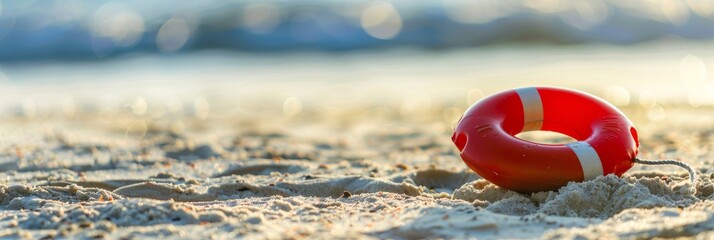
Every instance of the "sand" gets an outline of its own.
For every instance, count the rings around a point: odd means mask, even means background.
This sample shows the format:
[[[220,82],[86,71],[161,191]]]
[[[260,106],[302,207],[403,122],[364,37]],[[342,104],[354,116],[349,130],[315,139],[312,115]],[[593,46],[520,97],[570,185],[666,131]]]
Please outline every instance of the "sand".
[[[622,176],[603,176],[587,182],[573,182],[555,191],[522,194],[500,188],[477,176],[462,163],[450,139],[452,123],[468,105],[463,99],[478,99],[470,87],[447,94],[374,101],[368,97],[347,101],[331,94],[346,89],[345,85],[323,86],[309,94],[326,98],[321,100],[276,94],[277,98],[241,98],[225,93],[243,91],[239,86],[217,81],[214,87],[197,89],[198,95],[185,90],[203,84],[153,85],[133,91],[136,86],[122,82],[107,85],[113,95],[110,99],[99,93],[76,93],[98,86],[94,83],[82,82],[40,90],[35,86],[5,83],[6,91],[17,94],[25,92],[32,97],[18,102],[6,101],[0,131],[0,238],[110,238],[280,239],[291,238],[322,239],[504,238],[513,239],[600,239],[617,238],[634,239],[688,237],[707,239],[714,237],[713,133],[712,106],[673,101],[651,104],[634,101],[618,106],[637,124],[642,144],[640,158],[676,158],[691,164],[701,173],[693,192],[685,171],[672,166],[637,166]],[[610,88],[594,85],[580,89],[606,97]],[[544,135],[532,139],[543,142],[562,142],[564,138]],[[382,85],[380,94],[402,96],[402,92]],[[630,88],[616,88],[630,92],[632,100],[644,94]],[[154,98],[166,93],[180,94],[175,98]],[[63,102],[57,107],[57,92],[63,92]],[[357,90],[373,83],[353,83]],[[283,86],[274,89],[303,89]],[[538,69],[554,69],[546,64]],[[261,86],[258,82],[242,86]]]
[[[179,149],[174,141],[191,141],[187,136],[160,132],[148,133],[140,138],[110,132],[63,135],[59,137],[24,129],[21,141],[6,146],[0,176],[0,236],[11,238],[42,238],[46,237],[87,238],[93,237],[252,238],[418,238],[422,237],[461,238],[598,238],[609,237],[640,238],[694,236],[706,238],[714,225],[713,187],[710,173],[700,174],[695,194],[688,190],[687,176],[682,170],[648,167],[655,170],[635,169],[621,178],[611,175],[580,183],[571,183],[557,191],[522,194],[499,188],[466,169],[457,157],[445,133],[441,139],[435,133],[411,123],[413,129],[397,133],[378,129],[365,129],[348,143],[335,139],[314,139],[295,136],[289,132],[271,133],[229,134]],[[428,161],[413,161],[407,156],[420,156]],[[103,136],[99,142],[92,136]]]

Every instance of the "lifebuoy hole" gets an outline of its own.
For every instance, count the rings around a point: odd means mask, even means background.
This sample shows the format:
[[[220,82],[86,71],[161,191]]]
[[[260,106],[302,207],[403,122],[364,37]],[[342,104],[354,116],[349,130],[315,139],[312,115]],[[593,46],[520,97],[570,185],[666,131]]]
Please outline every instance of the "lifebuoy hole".
[[[515,135],[517,138],[528,141],[537,143],[548,144],[565,144],[578,141],[577,140],[567,135],[561,133],[550,131],[545,131],[541,130],[539,131],[532,131],[522,132]]]

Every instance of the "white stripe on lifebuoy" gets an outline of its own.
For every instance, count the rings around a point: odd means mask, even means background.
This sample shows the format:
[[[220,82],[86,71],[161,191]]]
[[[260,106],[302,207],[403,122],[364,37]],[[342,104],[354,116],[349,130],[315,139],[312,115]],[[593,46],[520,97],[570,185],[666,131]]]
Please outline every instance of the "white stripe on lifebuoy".
[[[529,87],[525,88],[514,89],[517,93],[521,100],[524,112],[524,124],[522,132],[529,131],[533,131],[540,130],[542,126],[543,120],[543,107],[540,95],[535,87]]]
[[[603,170],[601,161],[595,149],[591,145],[586,142],[580,141],[568,143],[567,145],[577,156],[582,168],[584,180],[590,180],[603,175]]]

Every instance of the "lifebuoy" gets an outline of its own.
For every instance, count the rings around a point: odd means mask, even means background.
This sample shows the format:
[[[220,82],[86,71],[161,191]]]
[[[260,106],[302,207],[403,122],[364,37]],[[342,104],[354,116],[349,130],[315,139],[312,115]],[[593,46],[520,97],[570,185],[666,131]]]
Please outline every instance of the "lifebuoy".
[[[613,173],[620,176],[633,166],[639,145],[637,133],[631,121],[615,107],[601,99],[586,93],[567,89],[548,87],[529,87],[500,92],[483,99],[471,106],[460,119],[452,137],[464,162],[480,176],[501,187],[520,192],[532,192],[558,189],[571,181],[582,181]],[[520,132],[537,130],[557,132],[571,137],[578,141],[565,144],[548,144],[532,142],[515,137]]]

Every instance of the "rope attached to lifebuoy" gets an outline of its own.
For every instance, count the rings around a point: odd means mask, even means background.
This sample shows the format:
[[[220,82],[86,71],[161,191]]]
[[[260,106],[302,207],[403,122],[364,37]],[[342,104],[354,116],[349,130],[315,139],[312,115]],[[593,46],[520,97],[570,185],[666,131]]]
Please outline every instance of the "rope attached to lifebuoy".
[[[668,159],[658,160],[647,160],[638,158],[634,158],[635,163],[643,164],[648,165],[673,165],[681,167],[687,170],[689,174],[692,189],[696,191],[697,173],[692,166],[686,163],[681,161]]]

